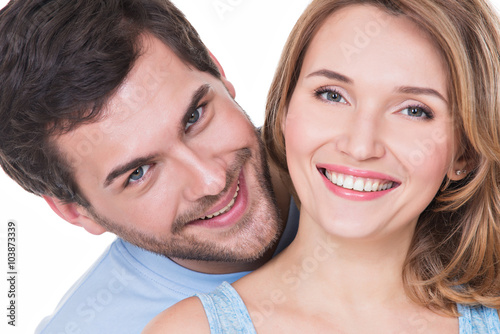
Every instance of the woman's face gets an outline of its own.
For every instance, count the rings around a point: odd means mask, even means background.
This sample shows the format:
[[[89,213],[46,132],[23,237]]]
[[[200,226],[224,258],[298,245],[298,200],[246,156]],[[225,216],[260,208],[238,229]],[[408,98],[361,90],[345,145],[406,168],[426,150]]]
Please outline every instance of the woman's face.
[[[451,170],[454,153],[454,134],[447,94],[447,75],[444,62],[439,52],[430,39],[420,28],[405,17],[387,14],[373,6],[357,5],[344,8],[331,16],[318,31],[308,48],[297,84],[290,102],[284,128],[288,166],[294,184],[302,204],[302,215],[316,221],[331,234],[351,238],[365,238],[389,233],[413,231],[417,218],[435,196],[447,172]]]

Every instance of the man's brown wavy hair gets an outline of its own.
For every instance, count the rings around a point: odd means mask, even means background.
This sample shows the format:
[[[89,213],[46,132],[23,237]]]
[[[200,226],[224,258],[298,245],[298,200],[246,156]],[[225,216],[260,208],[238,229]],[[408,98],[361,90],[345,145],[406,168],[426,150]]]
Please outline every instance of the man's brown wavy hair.
[[[6,173],[26,190],[35,194],[53,196],[65,202],[75,202],[85,207],[89,207],[89,202],[80,192],[73,176],[73,168],[66,158],[61,155],[51,139],[86,123],[98,121],[102,115],[102,109],[113,94],[122,84],[141,52],[141,36],[147,34],[157,38],[170,48],[187,65],[220,78],[219,72],[195,30],[180,11],[169,0],[12,0],[0,13],[0,164]]]

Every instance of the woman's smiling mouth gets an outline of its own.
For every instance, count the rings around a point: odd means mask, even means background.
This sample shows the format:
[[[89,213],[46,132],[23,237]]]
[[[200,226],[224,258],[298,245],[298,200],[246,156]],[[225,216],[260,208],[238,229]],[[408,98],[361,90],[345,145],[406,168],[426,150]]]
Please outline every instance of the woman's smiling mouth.
[[[330,191],[341,197],[352,200],[374,200],[388,193],[398,187],[401,183],[395,179],[385,174],[372,171],[355,169],[343,166],[327,164],[319,164],[316,166],[319,173],[323,176],[323,180]]]
[[[363,192],[374,192],[381,191],[393,188],[398,185],[396,183],[390,180],[360,177],[331,171],[321,168],[320,170],[327,179],[334,184],[343,188]]]

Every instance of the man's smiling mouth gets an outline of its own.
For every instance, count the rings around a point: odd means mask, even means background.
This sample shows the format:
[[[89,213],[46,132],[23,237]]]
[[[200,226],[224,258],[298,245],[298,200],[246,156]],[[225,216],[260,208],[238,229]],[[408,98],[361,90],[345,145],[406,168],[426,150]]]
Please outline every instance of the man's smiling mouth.
[[[239,180],[235,192],[230,202],[223,208],[216,212],[206,216],[199,218],[199,219],[203,220],[208,219],[212,219],[210,218],[216,217],[229,211],[234,205],[240,188],[239,187]]]
[[[347,189],[362,192],[375,192],[382,191],[393,188],[398,186],[398,184],[390,180],[377,179],[371,178],[367,178],[349,175],[348,174],[338,173],[324,169],[325,168],[319,168],[320,172],[333,184],[341,187]]]

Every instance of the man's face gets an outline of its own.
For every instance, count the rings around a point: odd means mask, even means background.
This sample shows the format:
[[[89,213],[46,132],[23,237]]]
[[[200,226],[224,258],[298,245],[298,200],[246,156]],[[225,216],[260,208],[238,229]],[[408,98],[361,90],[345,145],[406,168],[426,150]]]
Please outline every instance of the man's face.
[[[144,50],[124,82],[110,100],[103,112],[103,118],[94,123],[82,125],[75,130],[54,139],[56,144],[70,163],[78,186],[91,205],[85,214],[109,231],[140,247],[174,258],[209,261],[245,262],[257,258],[272,245],[282,228],[278,225],[277,210],[272,197],[264,159],[255,129],[232,97],[235,93],[229,84],[185,64],[166,46],[154,37],[143,38]]]

